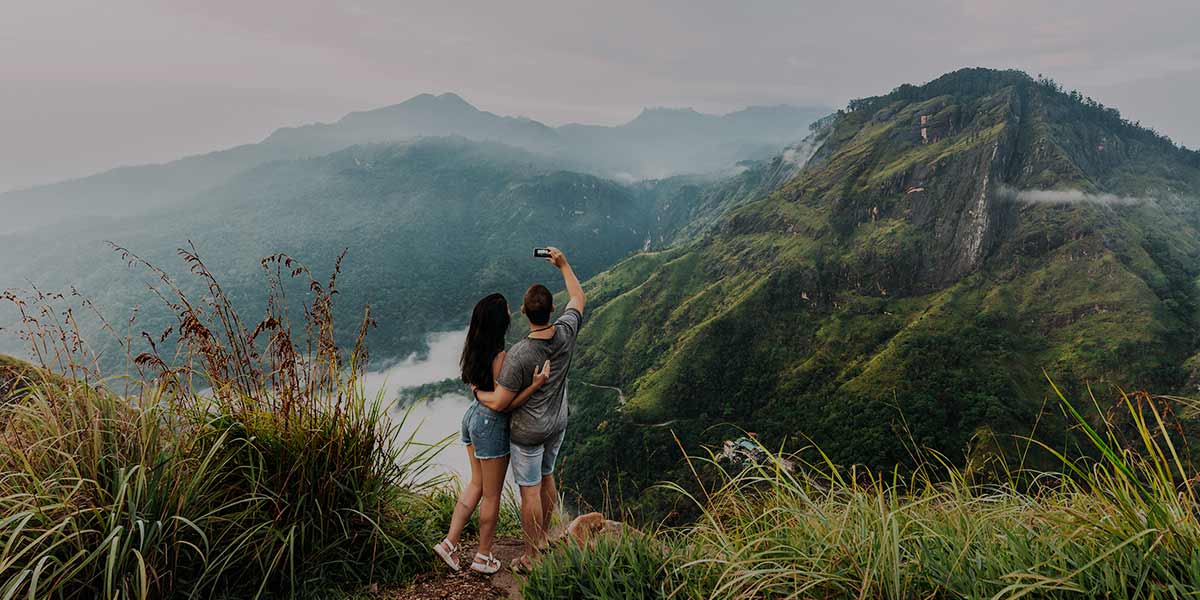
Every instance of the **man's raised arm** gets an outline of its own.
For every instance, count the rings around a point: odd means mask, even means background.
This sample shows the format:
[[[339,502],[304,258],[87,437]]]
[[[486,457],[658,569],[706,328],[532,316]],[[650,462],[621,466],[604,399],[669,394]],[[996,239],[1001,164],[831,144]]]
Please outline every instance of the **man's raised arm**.
[[[567,292],[570,299],[567,308],[575,308],[582,316],[586,302],[586,298],[582,287],[577,277],[570,266],[564,253],[556,247],[550,247],[550,256],[547,260],[560,269],[563,276]]]

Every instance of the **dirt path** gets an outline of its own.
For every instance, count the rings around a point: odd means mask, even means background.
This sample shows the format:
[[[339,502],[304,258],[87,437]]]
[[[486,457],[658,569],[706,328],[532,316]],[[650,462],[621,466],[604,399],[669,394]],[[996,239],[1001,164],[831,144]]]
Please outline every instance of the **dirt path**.
[[[439,562],[434,571],[420,577],[413,583],[403,588],[385,589],[378,592],[374,597],[380,599],[433,600],[521,600],[520,588],[522,582],[513,576],[508,567],[511,561],[522,554],[522,542],[516,538],[499,538],[494,546],[494,555],[502,561],[503,567],[498,573],[488,576],[469,570],[476,548],[473,542],[466,542],[457,554],[462,570],[456,573]]]
[[[434,570],[406,586],[373,591],[369,596],[373,600],[393,599],[430,600],[522,600],[520,589],[523,582],[512,574],[508,567],[512,561],[523,553],[523,544],[519,538],[501,536],[493,547],[494,554],[502,563],[501,571],[489,576],[476,573],[469,569],[476,549],[473,540],[465,540],[456,556],[463,568],[460,572],[454,572],[439,561]],[[550,536],[551,544],[562,543],[585,543],[597,536],[608,535],[643,534],[616,521],[606,520],[602,514],[594,512],[574,518],[570,523],[555,527]]]

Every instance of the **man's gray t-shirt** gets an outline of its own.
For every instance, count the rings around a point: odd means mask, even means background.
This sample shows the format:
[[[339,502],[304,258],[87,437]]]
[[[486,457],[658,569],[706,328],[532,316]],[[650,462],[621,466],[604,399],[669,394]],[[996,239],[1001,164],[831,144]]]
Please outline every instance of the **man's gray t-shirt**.
[[[523,445],[537,445],[566,428],[568,415],[566,396],[566,383],[578,332],[582,323],[582,314],[574,308],[569,308],[554,322],[555,332],[553,337],[546,340],[526,337],[508,349],[503,367],[497,383],[507,389],[518,392],[531,384],[535,369],[539,368],[548,358],[551,362],[551,375],[545,384],[531,396],[525,404],[512,413],[510,424],[512,442]]]

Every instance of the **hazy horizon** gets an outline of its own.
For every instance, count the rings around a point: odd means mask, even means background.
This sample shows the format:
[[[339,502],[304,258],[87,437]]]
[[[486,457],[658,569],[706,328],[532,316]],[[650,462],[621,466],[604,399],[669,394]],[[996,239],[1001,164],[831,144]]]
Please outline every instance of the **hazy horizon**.
[[[725,113],[745,106],[778,104],[842,106],[852,98],[884,93],[902,83],[919,83],[965,66],[1016,68],[1048,75],[1191,147],[1200,146],[1200,125],[1189,108],[1200,103],[1200,42],[1190,30],[1200,18],[1200,4],[1175,0],[1133,4],[1114,1],[1046,3],[923,2],[898,5],[877,0],[864,7],[769,1],[748,6],[715,2],[502,4],[464,7],[367,0],[332,5],[311,0],[246,4],[220,0],[202,5],[172,1],[118,0],[106,3],[81,1],[24,3],[9,8],[0,29],[0,74],[6,83],[0,107],[0,191],[92,174],[117,166],[159,162],[261,140],[278,127],[336,120],[348,112],[391,105],[420,93],[456,92],[484,111],[532,118],[551,125],[575,122],[617,125],[649,106],[692,107],[702,112]]]
[[[280,124],[251,139],[241,140],[210,147],[204,147],[155,159],[115,164],[71,175],[5,187],[0,180],[0,194],[9,191],[16,191],[86,177],[116,168],[166,163],[183,158],[224,150],[242,145],[259,143],[266,139],[270,134],[283,128],[296,127],[321,123],[327,124],[332,123],[353,112],[365,112],[399,104],[421,95],[440,96],[444,94],[455,94],[480,111],[492,113],[502,117],[514,117],[527,118],[554,127],[577,124],[581,125],[615,127],[629,123],[647,110],[663,109],[676,110],[695,110],[705,115],[722,116],[757,107],[791,106],[798,108],[827,108],[833,113],[839,106],[816,103],[776,103],[750,104],[710,111],[697,109],[690,105],[649,105],[638,107],[626,117],[610,121],[592,121],[572,120],[556,122],[519,113],[505,113],[482,106],[455,90],[432,90],[422,92],[384,104],[355,108],[326,119],[290,122]]]

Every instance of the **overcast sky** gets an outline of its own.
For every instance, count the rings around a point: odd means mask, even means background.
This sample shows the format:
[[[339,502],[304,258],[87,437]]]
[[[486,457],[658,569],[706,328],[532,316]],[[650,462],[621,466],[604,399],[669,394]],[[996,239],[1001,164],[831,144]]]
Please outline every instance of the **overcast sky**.
[[[0,28],[0,190],[81,175],[118,165],[159,161],[262,139],[276,127],[336,119],[346,112],[396,103],[418,93],[454,91],[484,110],[531,117],[554,125],[570,121],[618,123],[634,117],[642,106],[688,106],[721,113],[751,104],[780,103],[842,105],[850,98],[883,93],[903,82],[922,82],[962,66],[1014,67],[1052,76],[1193,147],[1200,146],[1200,4],[1197,0],[913,1],[622,1],[480,2],[377,0],[102,0],[4,0]]]

